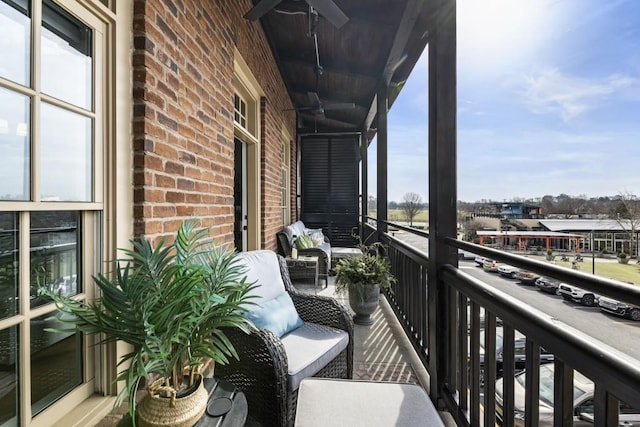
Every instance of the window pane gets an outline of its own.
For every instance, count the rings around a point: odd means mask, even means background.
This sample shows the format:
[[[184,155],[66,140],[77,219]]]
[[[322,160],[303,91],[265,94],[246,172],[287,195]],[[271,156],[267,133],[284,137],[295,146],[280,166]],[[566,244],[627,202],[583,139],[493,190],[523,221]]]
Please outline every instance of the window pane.
[[[30,14],[28,10],[30,3],[25,0],[2,0],[0,3],[0,76],[26,86],[30,83],[29,75],[30,39]]]
[[[91,29],[55,4],[50,0],[44,0],[43,5],[43,15],[41,45],[42,91],[48,94],[86,109],[91,109],[92,99],[92,74]]]
[[[14,326],[0,331],[0,425],[17,425],[18,404],[19,400],[17,395],[18,391],[17,383],[18,375],[18,348],[17,344],[18,334],[18,327]]]
[[[39,413],[82,382],[81,333],[59,333],[46,331],[47,328],[63,328],[67,326],[57,320],[62,315],[59,311],[35,318],[31,322],[31,391],[32,415]]]
[[[37,297],[37,287],[40,283],[52,290],[57,290],[60,294],[75,295],[81,290],[77,280],[79,272],[78,268],[80,257],[79,232],[79,212],[33,212],[31,216],[30,245],[31,250],[30,269],[32,275],[31,280],[31,308],[48,303]]]
[[[18,281],[18,218],[16,213],[5,212],[0,214],[0,319],[11,317],[17,313]],[[2,387],[0,387],[0,396],[2,393]]]
[[[2,154],[0,158],[0,200],[28,200],[30,196],[29,181],[30,166],[29,125],[30,118],[29,109],[29,98],[6,89],[0,88],[0,149]]]
[[[91,119],[43,102],[41,110],[41,132],[42,136],[41,149],[41,197],[43,201],[91,201],[92,178],[91,159],[92,150],[91,127]]]

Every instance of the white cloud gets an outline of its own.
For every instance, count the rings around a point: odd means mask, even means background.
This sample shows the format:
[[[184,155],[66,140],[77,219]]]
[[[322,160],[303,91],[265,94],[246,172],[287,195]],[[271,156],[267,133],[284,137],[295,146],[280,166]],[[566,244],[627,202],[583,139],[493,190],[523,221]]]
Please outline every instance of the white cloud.
[[[555,114],[561,117],[563,121],[568,122],[582,115],[588,111],[599,108],[602,103],[626,90],[640,86],[640,79],[624,74],[614,74],[601,79],[590,79],[563,73],[556,68],[546,68],[527,76],[523,76],[521,80],[523,99],[526,107],[532,112],[538,114]]]

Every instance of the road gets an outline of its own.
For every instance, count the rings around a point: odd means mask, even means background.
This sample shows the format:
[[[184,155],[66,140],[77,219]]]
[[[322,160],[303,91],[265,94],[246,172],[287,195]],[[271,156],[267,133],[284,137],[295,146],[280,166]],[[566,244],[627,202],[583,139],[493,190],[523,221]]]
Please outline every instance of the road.
[[[601,341],[635,358],[640,361],[640,347],[636,344],[640,342],[640,323],[601,312],[598,307],[586,307],[570,301],[565,301],[562,297],[538,291],[535,286],[520,285],[519,281],[502,277],[496,273],[486,272],[472,261],[459,261],[459,267],[465,272],[528,304],[533,307],[574,328],[580,330]]]

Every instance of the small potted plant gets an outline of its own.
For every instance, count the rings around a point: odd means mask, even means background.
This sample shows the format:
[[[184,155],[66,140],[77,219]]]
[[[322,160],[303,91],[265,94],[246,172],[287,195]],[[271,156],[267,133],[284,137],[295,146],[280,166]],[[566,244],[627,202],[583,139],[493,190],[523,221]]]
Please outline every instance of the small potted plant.
[[[128,397],[130,415],[134,424],[145,425],[192,425],[204,414],[209,396],[203,386],[200,370],[206,362],[225,364],[231,357],[239,357],[222,331],[221,327],[237,327],[248,332],[248,320],[241,314],[246,304],[250,304],[248,294],[253,285],[246,283],[244,268],[236,260],[232,250],[215,246],[206,229],[198,229],[197,221],[187,221],[180,226],[173,244],[167,245],[164,240],[154,247],[146,239],[132,241],[133,249],[122,249],[125,257],[115,261],[115,270],[107,274],[97,274],[93,280],[102,293],[96,300],[84,303],[41,287],[41,294],[53,300],[61,312],[69,315],[65,322],[70,324],[68,331],[80,331],[90,334],[102,334],[102,344],[120,340],[131,345],[133,350],[121,357],[120,365],[127,367],[117,375],[117,380],[126,383],[115,403],[117,407]],[[143,379],[148,393],[136,407],[135,392]],[[164,419],[165,408],[171,408],[171,420]]]
[[[364,325],[371,325],[373,321],[371,315],[377,307],[381,289],[388,289],[396,280],[390,270],[390,262],[388,258],[377,253],[381,243],[375,243],[371,245],[360,244],[361,255],[341,259],[335,269],[336,273],[336,293],[341,294],[348,293],[349,305],[356,314],[353,319],[355,324]]]
[[[624,264],[628,264],[629,260],[628,256],[627,255],[624,251],[622,251],[617,255],[618,263]]]
[[[555,255],[553,254],[553,250],[550,248],[546,250],[546,259],[549,261],[553,261],[555,259]]]

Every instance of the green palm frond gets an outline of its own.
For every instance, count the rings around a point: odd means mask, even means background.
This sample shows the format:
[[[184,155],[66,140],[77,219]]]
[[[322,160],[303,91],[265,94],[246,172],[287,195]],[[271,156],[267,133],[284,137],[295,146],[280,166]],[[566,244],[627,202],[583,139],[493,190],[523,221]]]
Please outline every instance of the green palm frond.
[[[62,312],[68,314],[63,320],[71,329],[91,334],[101,334],[100,343],[123,341],[132,345],[134,350],[122,356],[119,365],[122,369],[116,379],[127,384],[118,396],[116,404],[129,400],[131,411],[135,410],[135,392],[141,379],[154,375],[171,378],[174,387],[178,388],[183,366],[195,367],[202,364],[205,358],[210,358],[221,365],[238,356],[232,344],[222,331],[226,327],[236,327],[247,332],[250,324],[241,314],[251,302],[249,294],[256,284],[246,282],[246,270],[229,247],[217,247],[206,229],[200,228],[198,221],[187,221],[180,226],[173,244],[169,245],[163,240],[155,246],[145,239],[132,241],[132,248],[120,250],[123,256],[110,263],[112,271],[96,274],[93,278],[101,296],[88,304],[41,288],[41,293],[54,301]]]

